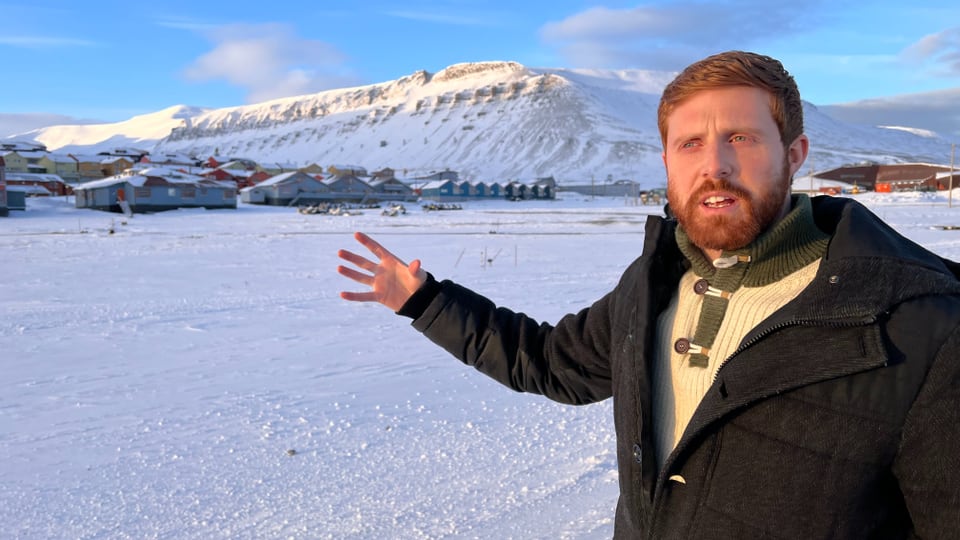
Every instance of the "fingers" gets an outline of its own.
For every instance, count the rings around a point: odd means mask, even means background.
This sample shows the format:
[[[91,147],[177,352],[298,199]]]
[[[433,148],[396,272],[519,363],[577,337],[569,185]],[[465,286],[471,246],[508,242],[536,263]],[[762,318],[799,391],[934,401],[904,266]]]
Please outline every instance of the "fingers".
[[[350,268],[342,266],[337,266],[337,272],[343,276],[353,280],[364,285],[372,286],[374,281],[374,276],[362,273]]]
[[[414,259],[407,268],[411,276],[415,277],[421,284],[426,281],[427,273],[422,268],[420,259]]]
[[[354,233],[354,236],[357,241],[379,258],[382,258],[382,253],[386,251],[380,244],[364,233],[358,231]]]
[[[341,250],[338,251],[338,256],[342,259],[351,263],[362,269],[372,272],[377,268],[377,264],[361,256],[347,250]]]
[[[351,301],[362,302],[375,302],[379,301],[379,297],[373,292],[341,292],[340,297],[345,300]]]
[[[380,244],[364,233],[358,231],[354,233],[355,239],[373,253],[377,258],[381,260],[389,258],[396,260],[405,266],[405,264],[389,251]]]

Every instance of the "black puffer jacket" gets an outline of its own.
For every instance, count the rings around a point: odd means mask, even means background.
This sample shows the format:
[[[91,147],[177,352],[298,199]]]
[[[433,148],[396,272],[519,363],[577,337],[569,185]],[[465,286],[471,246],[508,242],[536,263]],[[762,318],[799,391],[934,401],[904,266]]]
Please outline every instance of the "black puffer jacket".
[[[832,239],[815,279],[799,296],[752,331],[720,370],[673,453],[658,474],[651,431],[651,370],[654,324],[688,266],[675,244],[673,219],[650,218],[643,253],[627,270],[614,290],[591,306],[550,326],[494,305],[490,301],[451,282],[430,282],[400,312],[416,304],[414,326],[455,356],[515,390],[538,393],[563,403],[584,404],[613,397],[621,494],[616,513],[615,538],[777,538],[809,540],[823,538],[960,538],[960,287],[950,263],[903,238],[857,202],[847,199],[819,197],[813,199],[815,221]]]

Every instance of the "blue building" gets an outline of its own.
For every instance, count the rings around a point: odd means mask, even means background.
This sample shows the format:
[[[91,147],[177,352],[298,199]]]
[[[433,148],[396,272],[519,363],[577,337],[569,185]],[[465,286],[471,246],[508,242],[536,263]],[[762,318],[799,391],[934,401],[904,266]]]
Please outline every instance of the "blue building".
[[[356,175],[350,174],[339,174],[332,177],[326,178],[322,181],[330,190],[334,199],[341,202],[367,202],[374,190],[368,183]]]
[[[4,158],[0,155],[0,217],[7,217],[9,213],[7,203],[7,195],[5,177],[5,165]]]
[[[452,180],[439,180],[431,181],[423,185],[420,189],[421,197],[425,199],[433,199],[437,200],[441,199],[452,200],[460,197],[457,188],[457,184]]]
[[[295,171],[276,175],[253,186],[246,187],[241,190],[241,200],[246,203],[279,206],[288,206],[311,205],[331,201],[333,197],[329,186],[315,177],[303,172]]]
[[[412,187],[394,177],[388,178],[376,178],[369,183],[372,191],[367,198],[381,201],[415,201],[417,198]]]
[[[74,187],[76,208],[88,208],[116,212],[153,212],[184,208],[199,208],[216,209],[237,207],[237,195],[235,183],[223,182],[164,168],[152,168],[126,171],[117,175]]]

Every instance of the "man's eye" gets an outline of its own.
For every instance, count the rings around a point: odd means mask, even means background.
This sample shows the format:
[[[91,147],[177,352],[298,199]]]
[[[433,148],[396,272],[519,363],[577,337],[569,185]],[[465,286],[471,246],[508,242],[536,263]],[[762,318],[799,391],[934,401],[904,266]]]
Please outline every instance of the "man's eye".
[[[744,142],[748,140],[748,137],[743,135],[736,135],[731,138],[732,143],[733,142]]]

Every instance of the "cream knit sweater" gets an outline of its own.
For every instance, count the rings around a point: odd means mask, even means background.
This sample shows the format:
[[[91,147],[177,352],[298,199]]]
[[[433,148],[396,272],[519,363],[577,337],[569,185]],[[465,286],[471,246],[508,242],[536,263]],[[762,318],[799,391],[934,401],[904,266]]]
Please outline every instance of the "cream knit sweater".
[[[674,344],[678,339],[693,336],[696,329],[703,297],[694,292],[693,286],[700,278],[691,270],[682,277],[678,290],[668,307],[659,318],[657,328],[657,365],[654,371],[653,406],[656,415],[655,426],[658,462],[661,466],[680,438],[695,410],[713,381],[720,364],[735,351],[743,337],[759,323],[799,294],[812,280],[820,264],[819,259],[776,283],[761,287],[741,287],[731,298],[710,354],[708,366],[704,368],[691,365],[683,355],[674,351]]]
[[[677,232],[677,243],[693,267],[683,275],[669,305],[657,320],[653,382],[654,436],[658,463],[661,467],[680,439],[688,423],[724,361],[736,350],[745,335],[765,319],[797,296],[814,279],[829,239],[814,225],[810,200],[805,196],[794,195],[792,212],[769,231],[742,250],[722,253],[724,257],[736,255],[740,262],[730,265],[715,266],[692,244],[680,228]],[[705,301],[713,303],[709,314],[702,309]],[[706,348],[706,354],[698,354],[697,340]],[[726,299],[717,304],[719,295]],[[708,283],[711,291],[705,293]]]

